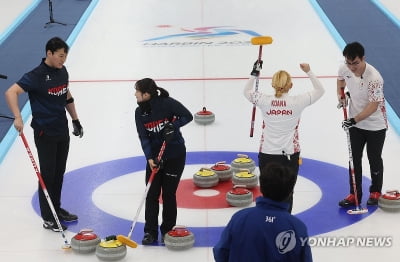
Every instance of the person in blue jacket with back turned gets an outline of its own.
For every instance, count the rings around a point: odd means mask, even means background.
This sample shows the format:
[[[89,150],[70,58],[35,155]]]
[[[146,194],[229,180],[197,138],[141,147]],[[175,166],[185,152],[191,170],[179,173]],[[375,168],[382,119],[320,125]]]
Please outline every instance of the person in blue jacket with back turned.
[[[271,162],[261,168],[260,177],[259,176],[261,196],[256,199],[256,206],[243,209],[235,213],[222,233],[219,242],[214,246],[213,251],[214,257],[216,262],[245,262],[249,261],[260,262],[260,261],[267,262],[283,261],[288,262],[308,262],[312,261],[311,249],[308,243],[308,236],[307,229],[304,223],[288,212],[288,204],[287,199],[293,190],[296,180],[296,174],[289,168],[276,163]]]
[[[159,199],[161,194],[163,202],[162,221],[160,226],[161,236],[161,241],[163,241],[164,235],[170,231],[176,225],[177,211],[176,192],[184,169],[186,158],[186,152],[185,141],[179,129],[193,120],[193,117],[190,111],[178,101],[169,96],[168,91],[163,88],[157,86],[154,80],[149,78],[145,78],[136,82],[135,87],[135,94],[138,105],[135,112],[136,127],[144,154],[147,161],[146,168],[146,177],[145,182],[148,183],[152,170],[159,167],[158,171],[154,178],[147,194],[145,208],[145,217],[144,236],[142,242],[143,245],[150,245],[157,241],[158,234]],[[166,144],[165,150],[160,164],[157,159],[157,158],[164,140]]]

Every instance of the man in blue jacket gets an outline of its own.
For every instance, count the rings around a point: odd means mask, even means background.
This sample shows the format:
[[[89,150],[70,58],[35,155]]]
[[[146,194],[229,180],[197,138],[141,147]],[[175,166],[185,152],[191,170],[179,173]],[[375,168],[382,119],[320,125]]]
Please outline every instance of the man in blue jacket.
[[[285,202],[292,192],[296,181],[296,175],[287,167],[274,163],[270,163],[260,169],[261,171],[259,179],[262,196],[256,199],[256,206],[240,210],[232,216],[230,221],[222,233],[219,241],[213,249],[214,257],[216,262],[239,262],[256,261],[271,262],[275,261],[296,262],[307,262],[312,261],[312,256],[310,247],[307,242],[308,236],[307,229],[304,223],[292,215],[287,211],[289,203]]]
[[[70,139],[68,121],[66,111],[72,119],[73,135],[83,137],[83,129],[80,123],[75,106],[74,99],[69,88],[69,73],[64,65],[68,55],[69,47],[65,41],[58,37],[52,37],[45,45],[46,57],[42,59],[41,63],[31,71],[26,73],[4,93],[10,109],[14,116],[14,126],[18,133],[22,133],[24,125],[21,115],[18,97],[24,93],[28,94],[32,115],[31,126],[34,132],[34,138],[40,165],[40,171],[55,210],[58,219],[65,222],[70,222],[78,220],[78,216],[73,214],[61,207],[61,197],[63,182],[69,151]],[[38,193],[41,215],[44,221],[42,227],[56,232],[67,229],[67,225],[61,224],[61,228],[59,228],[50,206],[41,186],[39,185]]]

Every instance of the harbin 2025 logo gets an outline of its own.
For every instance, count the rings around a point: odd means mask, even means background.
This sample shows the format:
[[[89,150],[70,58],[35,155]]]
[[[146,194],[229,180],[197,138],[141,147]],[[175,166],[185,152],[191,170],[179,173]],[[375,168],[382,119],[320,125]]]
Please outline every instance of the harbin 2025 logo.
[[[251,30],[232,27],[233,26],[212,26],[208,27],[186,28],[168,25],[159,25],[155,31],[159,35],[142,41],[143,45],[147,47],[186,47],[209,46],[241,46],[250,45],[250,38],[261,35],[256,32]]]

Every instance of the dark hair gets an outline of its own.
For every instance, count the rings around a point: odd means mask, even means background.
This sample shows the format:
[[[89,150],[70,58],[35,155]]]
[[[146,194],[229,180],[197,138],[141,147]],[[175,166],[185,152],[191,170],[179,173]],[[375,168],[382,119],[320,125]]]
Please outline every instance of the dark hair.
[[[364,47],[358,42],[354,42],[347,44],[343,50],[343,55],[346,59],[347,58],[352,61],[357,58],[357,57],[362,58],[364,57],[365,53]]]
[[[145,79],[138,80],[135,84],[135,89],[143,93],[147,93],[151,95],[152,98],[157,96],[164,97],[169,97],[169,95],[168,91],[163,88],[157,86],[154,80],[150,78],[143,78]]]
[[[68,53],[69,49],[69,47],[65,41],[58,37],[54,37],[49,40],[48,41],[45,48],[46,48],[46,54],[47,52],[47,51],[51,51],[53,53],[58,50],[60,49],[64,49],[65,53]]]
[[[270,163],[261,168],[260,173],[259,182],[260,180],[260,190],[263,196],[279,202],[286,200],[290,195],[293,191],[294,186],[296,182],[296,176],[291,168],[282,165],[277,163]]]

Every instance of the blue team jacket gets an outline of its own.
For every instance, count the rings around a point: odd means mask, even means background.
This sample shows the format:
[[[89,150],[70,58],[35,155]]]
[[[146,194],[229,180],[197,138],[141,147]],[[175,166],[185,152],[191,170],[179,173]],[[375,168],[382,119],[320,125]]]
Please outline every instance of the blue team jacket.
[[[44,59],[43,58],[41,64],[31,71],[23,75],[21,79],[16,83],[28,93],[32,112],[32,120],[31,125],[34,130],[38,131],[42,131],[46,134],[51,136],[68,134],[68,123],[65,108],[67,96],[69,80],[68,72],[64,66],[60,69],[50,67],[44,63]]]
[[[277,202],[264,197],[260,197],[256,199],[256,206],[240,210],[232,216],[231,220],[223,231],[219,241],[213,249],[214,257],[216,262],[275,262],[279,261],[290,262],[308,262],[312,261],[312,256],[310,247],[307,240],[308,236],[307,229],[304,223],[286,211],[289,204],[281,202]]]
[[[163,155],[163,159],[179,157],[186,153],[185,141],[179,128],[187,124],[193,120],[193,116],[191,113],[183,104],[171,97],[155,97],[150,100],[150,106],[151,110],[147,111],[144,111],[138,106],[135,111],[135,118],[136,126],[143,151],[145,155],[146,159],[156,159],[164,138],[162,134],[162,131],[166,123],[171,122],[173,123],[175,130],[173,139],[168,144]]]

